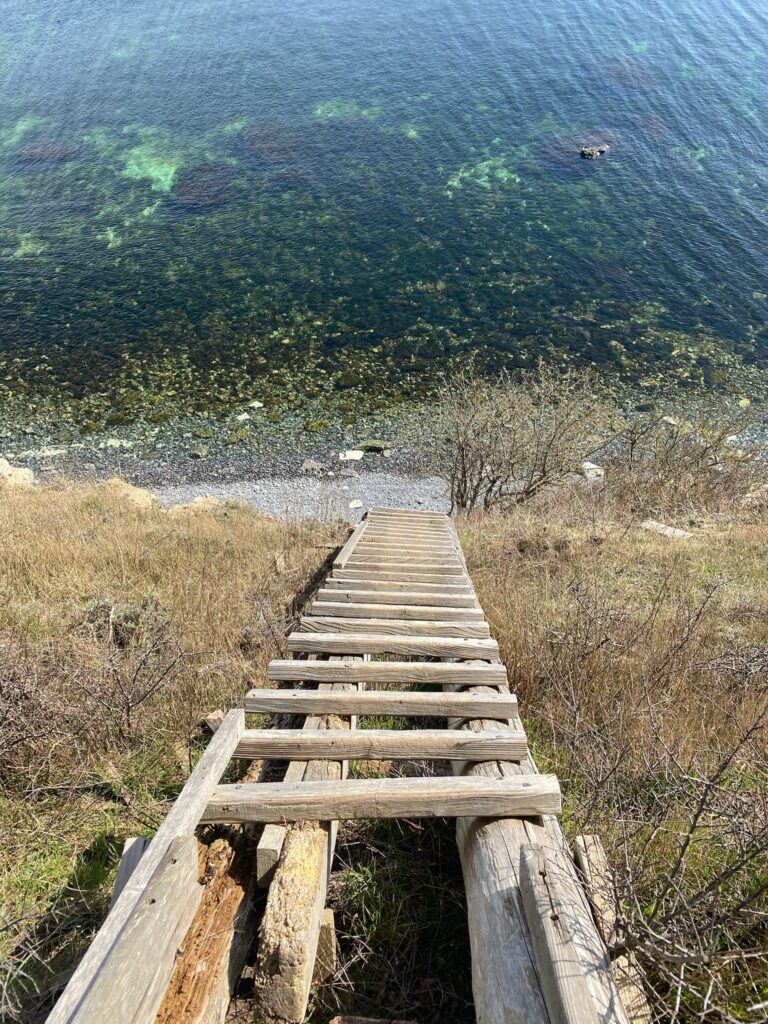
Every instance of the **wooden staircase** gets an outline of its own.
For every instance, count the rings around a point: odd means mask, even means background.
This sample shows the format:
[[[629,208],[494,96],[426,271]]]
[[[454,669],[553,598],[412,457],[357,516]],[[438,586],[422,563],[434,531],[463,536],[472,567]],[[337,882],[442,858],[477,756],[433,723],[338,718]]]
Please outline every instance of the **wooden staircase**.
[[[181,945],[200,901],[194,831],[202,823],[264,824],[257,856],[257,882],[268,890],[260,932],[255,985],[254,1021],[302,1021],[310,992],[338,820],[360,818],[456,817],[467,892],[477,1020],[502,1024],[627,1021],[604,949],[557,822],[562,803],[557,778],[536,771],[499,651],[474,590],[451,520],[440,514],[377,507],[356,527],[287,644],[293,658],[272,661],[267,676],[273,687],[251,689],[242,708],[228,713],[167,817],[138,864],[48,1020],[53,1024],[69,1021],[151,1022],[163,998]],[[349,779],[348,762],[424,760],[450,767],[448,775]],[[282,781],[220,782],[231,758],[288,762]],[[359,716],[447,719],[447,728],[358,729]],[[246,729],[245,713],[304,717],[300,728]],[[306,822],[294,835],[289,823]]]

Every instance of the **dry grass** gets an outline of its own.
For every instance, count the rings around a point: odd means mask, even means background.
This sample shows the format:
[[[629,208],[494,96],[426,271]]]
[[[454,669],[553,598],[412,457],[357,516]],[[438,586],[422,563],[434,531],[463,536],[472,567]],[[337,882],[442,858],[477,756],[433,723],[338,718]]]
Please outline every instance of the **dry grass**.
[[[0,857],[0,959],[6,963],[2,1017],[23,1001],[24,974],[29,975],[28,988],[47,987],[81,949],[90,927],[102,917],[122,844],[127,835],[151,833],[187,775],[205,739],[198,723],[206,712],[235,704],[279,650],[291,617],[291,601],[322,562],[341,532],[320,524],[276,522],[234,505],[171,513],[134,503],[143,496],[124,486],[0,490],[0,776],[0,824],[5,836]]]
[[[612,494],[581,487],[562,490],[546,502],[505,515],[465,520],[460,529],[473,581],[499,642],[541,767],[558,771],[567,795],[566,828],[571,835],[594,831],[603,837],[616,873],[623,923],[620,944],[636,947],[649,974],[659,1012],[668,1020],[765,1020],[768,995],[767,948],[768,763],[765,722],[768,711],[768,523],[714,522],[693,541],[672,541],[637,529],[629,514],[622,522]]]

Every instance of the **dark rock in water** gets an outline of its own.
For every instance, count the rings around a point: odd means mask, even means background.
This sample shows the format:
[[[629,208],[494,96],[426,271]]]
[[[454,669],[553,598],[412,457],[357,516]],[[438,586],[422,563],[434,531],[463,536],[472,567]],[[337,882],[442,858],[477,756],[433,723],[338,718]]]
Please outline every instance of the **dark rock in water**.
[[[608,152],[611,146],[607,144],[601,144],[596,146],[582,146],[580,150],[580,155],[582,159],[592,160],[600,158]]]
[[[255,155],[264,163],[270,165],[285,163],[295,158],[295,143],[291,136],[285,129],[278,125],[269,123],[258,123],[246,127],[242,134],[242,140],[247,150]]]
[[[234,173],[232,167],[225,162],[217,161],[202,164],[190,169],[179,176],[172,190],[173,197],[180,205],[193,209],[201,209],[219,205],[229,198]]]
[[[563,136],[549,140],[542,149],[542,157],[545,162],[567,169],[573,172],[586,171],[586,165],[581,161],[590,161],[601,157],[616,145],[617,140],[611,133],[594,131],[575,135]]]
[[[72,158],[77,153],[77,147],[62,143],[30,143],[21,147],[16,154],[18,160],[26,164],[53,165],[65,162]]]

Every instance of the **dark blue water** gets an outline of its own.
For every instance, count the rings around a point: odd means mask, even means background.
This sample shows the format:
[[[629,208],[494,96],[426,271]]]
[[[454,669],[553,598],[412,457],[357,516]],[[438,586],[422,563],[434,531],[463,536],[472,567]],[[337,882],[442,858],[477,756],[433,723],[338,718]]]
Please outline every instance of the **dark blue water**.
[[[768,8],[759,0],[549,0],[517,5],[506,0],[195,0],[183,3],[154,0],[0,0],[0,395],[39,411],[87,407],[97,419],[121,409],[127,417],[169,403],[228,403],[265,378],[289,404],[314,393],[378,399],[414,392],[437,370],[475,355],[481,366],[533,366],[538,358],[590,363],[650,387],[663,378],[723,387],[768,367]],[[598,161],[581,159],[580,147],[602,141],[611,147]]]

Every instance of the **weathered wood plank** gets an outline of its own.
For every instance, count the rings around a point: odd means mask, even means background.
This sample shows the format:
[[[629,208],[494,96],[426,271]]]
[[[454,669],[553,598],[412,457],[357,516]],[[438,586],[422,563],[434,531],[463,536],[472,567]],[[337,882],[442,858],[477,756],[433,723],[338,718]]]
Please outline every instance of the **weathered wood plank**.
[[[255,937],[256,913],[254,902],[256,883],[253,869],[254,851],[248,826],[240,829],[228,828],[226,837],[219,837],[205,848],[201,875],[205,880],[204,892],[196,914],[180,946],[170,981],[153,1024],[224,1024],[233,992],[240,978]]]
[[[390,684],[394,685],[425,684],[463,686],[485,686],[508,687],[506,668],[501,664],[476,663],[465,665],[459,663],[377,662],[348,662],[285,660],[281,659],[270,662],[267,671],[268,680],[279,682],[283,681],[326,682],[362,682],[368,684]]]
[[[313,606],[323,615],[373,619],[382,619],[389,618],[407,620],[426,620],[471,622],[484,621],[484,613],[478,608],[459,608],[447,606],[432,606],[400,604],[396,605],[371,603],[325,601]]]
[[[259,932],[259,949],[254,974],[254,1024],[299,1024],[305,1017],[314,971],[329,878],[339,822],[333,821],[307,821],[287,832],[279,863],[275,870]],[[347,774],[347,761],[308,761],[303,787],[320,782],[336,787]],[[342,730],[355,728],[357,717],[341,718],[331,714],[307,720],[307,724],[316,722],[327,735],[350,735]],[[344,687],[358,685],[341,683],[325,690],[324,695],[340,694]]]
[[[343,566],[346,562],[354,550],[364,534],[366,527],[365,521],[361,521],[355,528],[337,556],[334,561],[334,566]]]
[[[405,557],[430,558],[439,560],[443,557],[451,557],[455,555],[455,550],[449,542],[420,542],[401,540],[392,540],[380,538],[368,538],[360,541],[355,550],[356,555],[370,555],[374,559],[380,556],[385,557],[393,554]]]
[[[409,657],[430,657],[491,660],[498,657],[498,644],[492,639],[471,640],[460,638],[441,638],[430,636],[389,637],[384,635],[294,632],[287,638],[287,648],[293,652],[340,654],[394,654]]]
[[[393,591],[377,590],[330,588],[326,587],[318,591],[315,600],[316,604],[339,602],[357,604],[362,603],[377,604],[464,608],[479,608],[476,600],[472,594],[455,594],[435,591],[429,592],[414,590],[397,590]]]
[[[339,590],[353,592],[358,591],[379,592],[400,594],[413,592],[438,597],[442,595],[463,597],[464,599],[477,600],[474,592],[468,582],[461,584],[445,584],[402,582],[395,580],[340,579],[335,576],[331,576],[325,580],[324,585],[331,593]]]
[[[467,815],[498,818],[560,813],[561,805],[559,785],[555,776],[533,775],[516,778],[491,779],[479,777],[454,778],[450,777],[348,780],[343,787],[334,782],[304,782],[294,785],[271,783],[222,785],[217,788],[202,817],[203,822],[218,823],[417,817],[459,817]]]
[[[125,842],[114,885],[110,903],[110,909],[114,904],[130,878],[149,844],[150,840],[145,837],[130,837]]]
[[[316,605],[313,610],[313,614],[300,617],[300,628],[305,631],[320,633],[363,633],[392,636],[423,635],[428,634],[434,637],[474,638],[481,639],[490,637],[490,627],[483,620],[474,622],[421,620],[379,619],[327,616],[322,614],[324,605]]]
[[[606,853],[600,838],[595,835],[582,835],[574,838],[574,858],[584,881],[597,925],[604,942],[609,945],[617,940],[618,905]],[[611,969],[619,995],[631,1024],[653,1024],[654,1018],[643,983],[643,972],[634,953],[611,960]]]
[[[486,694],[401,692],[385,691],[338,691],[298,689],[253,689],[245,697],[245,711],[270,714],[347,715],[377,715],[476,718],[480,717],[499,720],[505,720],[518,715],[517,699],[513,694],[494,692]]]
[[[84,997],[154,873],[165,856],[172,841],[180,836],[191,834],[199,822],[200,817],[221,777],[245,727],[245,713],[240,709],[230,711],[212,739],[171,810],[163,822],[74,973],[48,1019],[48,1024],[60,1024],[73,1020]]]
[[[401,570],[405,572],[422,572],[437,575],[453,575],[462,570],[461,564],[455,559],[445,556],[435,557],[428,555],[421,556],[398,553],[387,554],[362,552],[352,554],[346,563],[346,568],[355,569],[367,568],[385,570]]]
[[[198,843],[193,835],[173,839],[100,967],[87,991],[74,1009],[78,1024],[134,1024],[153,1021],[171,976],[177,951],[194,916],[203,893],[198,876]]]
[[[600,1024],[605,1018],[592,996],[578,945],[579,937],[570,920],[569,905],[563,894],[559,869],[543,847],[527,844],[521,851],[520,892],[535,954],[538,973],[549,1017],[554,1024]]]
[[[517,760],[527,755],[527,740],[524,731],[507,728],[502,731],[475,733],[450,729],[386,730],[365,729],[350,731],[314,729],[279,729],[245,730],[233,756],[247,759],[264,758],[312,761],[318,759],[351,760],[439,759],[477,761],[500,759]]]
[[[334,573],[334,578],[342,580],[367,579],[365,580],[383,581],[429,583],[450,586],[457,586],[467,587],[469,578],[463,573],[463,569],[458,568],[451,573],[446,575],[429,571],[416,571],[412,569],[403,569],[381,568],[377,566],[357,565],[353,567],[348,566]]]

